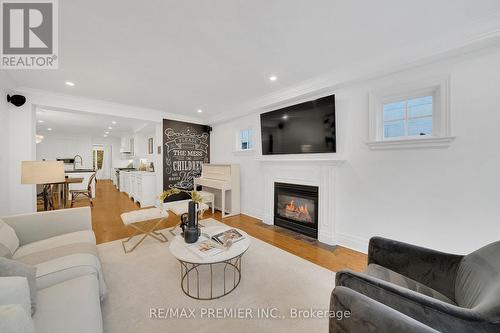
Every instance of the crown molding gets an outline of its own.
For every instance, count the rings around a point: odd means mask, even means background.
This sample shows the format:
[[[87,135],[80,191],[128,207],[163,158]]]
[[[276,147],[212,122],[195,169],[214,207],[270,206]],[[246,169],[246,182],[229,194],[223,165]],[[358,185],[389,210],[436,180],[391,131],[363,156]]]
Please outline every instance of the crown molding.
[[[265,163],[288,163],[292,162],[297,163],[307,163],[322,164],[339,165],[337,166],[343,165],[346,161],[342,156],[335,153],[326,153],[322,154],[321,153],[317,154],[299,154],[271,155],[261,155],[256,158],[257,161]]]
[[[207,119],[209,124],[216,124],[232,120],[252,113],[261,113],[294,104],[313,97],[330,94],[336,90],[368,81],[382,78],[393,74],[450,59],[470,56],[489,48],[498,48],[500,44],[500,28],[494,28],[485,33],[479,33],[463,42],[458,42],[445,49],[441,46],[430,55],[417,57],[410,56],[398,61],[385,60],[388,65],[377,66],[378,61],[372,61],[372,64],[363,66],[355,66],[322,75],[250,101],[224,111],[218,116]],[[500,15],[496,13],[493,18],[497,19]],[[491,20],[487,22],[491,26]]]

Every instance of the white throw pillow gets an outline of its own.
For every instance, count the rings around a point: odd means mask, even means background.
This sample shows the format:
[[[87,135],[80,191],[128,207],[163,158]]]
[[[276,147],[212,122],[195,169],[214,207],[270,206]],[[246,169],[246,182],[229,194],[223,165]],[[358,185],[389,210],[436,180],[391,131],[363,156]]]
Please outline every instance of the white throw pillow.
[[[0,257],[11,258],[14,253],[19,247],[19,239],[16,234],[13,228],[9,225],[0,219]],[[3,253],[7,251],[4,249],[8,249],[10,253]]]
[[[19,333],[34,333],[34,327],[32,318],[26,312],[21,305],[17,304],[11,304],[7,305],[0,305],[0,332]]]

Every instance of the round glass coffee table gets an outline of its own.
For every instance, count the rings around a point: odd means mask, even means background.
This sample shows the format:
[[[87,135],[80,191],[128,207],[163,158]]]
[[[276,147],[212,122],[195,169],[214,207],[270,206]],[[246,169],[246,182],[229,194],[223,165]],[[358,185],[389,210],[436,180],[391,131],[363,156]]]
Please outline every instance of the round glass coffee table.
[[[244,238],[232,244],[230,248],[212,256],[204,258],[192,252],[188,247],[190,244],[186,244],[182,236],[178,235],[174,237],[169,246],[170,251],[180,263],[181,269],[181,289],[189,297],[200,300],[210,300],[222,297],[232,292],[239,285],[242,275],[242,257],[250,245],[250,237],[242,230],[225,226],[201,227],[201,234],[215,234],[230,229],[235,229],[244,236]]]

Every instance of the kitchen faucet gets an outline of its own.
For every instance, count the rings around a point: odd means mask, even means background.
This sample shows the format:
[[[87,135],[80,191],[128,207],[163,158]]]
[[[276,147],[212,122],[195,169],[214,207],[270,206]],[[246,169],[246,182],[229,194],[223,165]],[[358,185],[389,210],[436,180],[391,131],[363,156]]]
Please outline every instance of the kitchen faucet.
[[[79,155],[75,155],[73,163],[73,170],[77,169],[76,168],[76,162],[78,156],[80,159],[80,166],[83,167],[83,160],[81,156]]]

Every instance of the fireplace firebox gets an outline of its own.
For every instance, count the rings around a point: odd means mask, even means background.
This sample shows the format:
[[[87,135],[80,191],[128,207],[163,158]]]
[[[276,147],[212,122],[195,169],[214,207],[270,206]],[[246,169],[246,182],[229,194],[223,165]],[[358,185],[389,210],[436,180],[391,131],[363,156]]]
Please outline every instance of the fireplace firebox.
[[[275,182],[274,191],[274,224],[303,234],[317,239],[318,233],[318,187],[294,184],[282,183]]]

